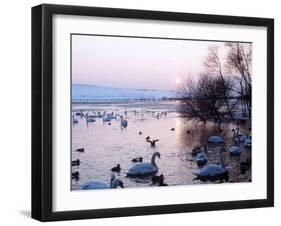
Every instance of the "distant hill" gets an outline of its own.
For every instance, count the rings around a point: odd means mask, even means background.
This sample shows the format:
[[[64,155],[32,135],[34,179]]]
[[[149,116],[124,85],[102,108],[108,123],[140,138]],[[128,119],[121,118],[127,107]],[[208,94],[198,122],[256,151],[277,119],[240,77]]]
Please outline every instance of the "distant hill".
[[[176,95],[175,91],[171,90],[167,91],[160,90],[144,89],[127,89],[121,88],[107,87],[92,85],[88,85],[72,84],[72,101],[91,101],[114,100],[144,100],[163,99],[174,98]]]

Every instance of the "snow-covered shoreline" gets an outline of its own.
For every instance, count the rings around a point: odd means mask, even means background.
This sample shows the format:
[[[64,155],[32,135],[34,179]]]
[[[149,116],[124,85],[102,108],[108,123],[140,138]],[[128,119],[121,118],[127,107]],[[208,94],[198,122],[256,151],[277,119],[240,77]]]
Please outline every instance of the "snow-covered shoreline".
[[[176,91],[170,90],[164,90],[142,89],[129,89],[119,88],[107,87],[91,85],[87,85],[73,84],[72,87],[72,102],[90,102],[97,101],[95,102],[103,101],[134,100],[156,100],[171,99],[176,97]]]

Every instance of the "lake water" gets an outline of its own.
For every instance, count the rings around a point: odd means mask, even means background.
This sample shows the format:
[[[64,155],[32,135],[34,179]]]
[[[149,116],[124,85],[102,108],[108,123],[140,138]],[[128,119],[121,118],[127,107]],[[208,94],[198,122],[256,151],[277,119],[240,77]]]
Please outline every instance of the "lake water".
[[[125,116],[128,122],[128,127],[125,129],[121,129],[119,120],[112,120],[110,126],[108,122],[103,123],[102,119],[98,118],[93,122],[87,124],[85,118],[75,117],[80,121],[72,126],[72,160],[80,159],[81,163],[79,166],[72,167],[72,172],[78,171],[80,174],[79,180],[72,180],[72,190],[79,190],[84,183],[94,180],[109,184],[112,173],[110,169],[120,163],[122,171],[115,175],[123,181],[125,187],[147,187],[151,186],[150,178],[134,179],[126,177],[127,170],[135,164],[131,160],[137,157],[143,157],[144,162],[150,162],[152,154],[157,151],[161,153],[161,159],[156,158],[156,163],[159,168],[158,175],[163,174],[165,177],[165,181],[169,186],[176,185],[184,185],[204,183],[213,183],[211,182],[192,181],[196,177],[192,174],[192,170],[198,168],[194,158],[191,154],[193,148],[197,145],[201,146],[205,144],[209,136],[220,134],[220,130],[219,125],[211,122],[203,123],[189,118],[180,111],[181,105],[176,101],[160,101],[140,102],[123,102],[113,103],[107,102],[75,104],[72,105],[73,113],[81,110],[85,112],[89,111],[112,112]],[[242,155],[230,157],[229,152],[223,155],[230,177],[229,182],[247,182],[251,180],[251,169],[244,174],[240,174],[240,162],[251,158],[251,149],[245,147],[241,144]],[[233,145],[232,136],[232,129],[238,126],[234,123],[224,123],[220,126],[224,131],[226,135],[225,139],[227,148]],[[219,163],[219,146],[215,145],[208,145],[208,153],[209,163]],[[240,125],[240,132],[244,134],[247,133],[250,126],[250,122]],[[150,144],[145,139],[148,135],[152,139],[159,139],[154,149]],[[155,117],[158,112],[168,112],[167,116]],[[74,151],[79,148],[84,148],[86,152],[82,153]],[[186,133],[188,129],[191,133]],[[155,112],[154,116],[151,111]],[[138,131],[142,132],[141,136]],[[174,127],[174,131],[170,130]]]

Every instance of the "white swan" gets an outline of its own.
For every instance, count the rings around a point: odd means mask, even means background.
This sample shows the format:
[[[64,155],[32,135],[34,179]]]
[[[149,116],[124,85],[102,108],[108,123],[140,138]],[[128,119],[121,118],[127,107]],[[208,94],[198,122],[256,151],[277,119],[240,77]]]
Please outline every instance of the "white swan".
[[[98,111],[96,117],[98,118],[102,118],[103,117],[101,113],[99,112]]]
[[[108,122],[112,120],[106,116],[108,115],[104,115],[102,119],[103,121],[104,122]]]
[[[120,116],[121,122],[120,123],[121,127],[122,127],[126,128],[128,125],[128,121],[125,119],[123,119],[123,116]]]
[[[78,123],[78,119],[75,118],[73,114],[72,118],[73,124],[74,124]]]
[[[87,113],[86,116],[86,120],[87,124],[89,122],[95,122],[96,121],[95,118],[96,117],[95,113]]]
[[[235,129],[238,131],[236,133],[234,129],[232,130],[233,132],[233,140],[235,141],[236,145],[237,146],[232,146],[229,148],[229,152],[231,156],[240,155],[241,153],[240,144],[240,140],[238,134],[239,130]]]
[[[116,118],[114,115],[113,111],[112,113],[108,113],[103,116],[103,121],[106,122],[111,121],[111,120]]]
[[[85,190],[98,189],[102,189],[117,188],[118,186],[122,188],[124,188],[122,180],[115,178],[114,174],[113,176],[112,174],[110,181],[110,185],[108,186],[107,184],[97,181],[91,181],[82,185],[82,189]]]
[[[236,131],[236,136],[235,140],[241,142],[239,141],[244,142],[244,146],[247,147],[251,147],[252,141],[252,137],[248,134],[244,135],[240,133],[239,132],[239,128],[236,128],[237,132]]]
[[[88,113],[87,117],[91,118],[95,118],[96,117],[96,113],[94,112],[90,113]]]
[[[94,116],[90,115],[89,114],[86,118],[86,122],[88,123],[89,122],[95,122],[96,120],[95,121]]]
[[[160,154],[159,152],[155,152],[152,156],[151,161],[151,163],[140,163],[135,165],[128,170],[127,176],[133,176],[131,177],[138,176],[143,176],[156,174],[158,171],[158,167],[155,162],[155,158],[157,157],[160,158]]]
[[[210,143],[214,143],[217,144],[224,143],[224,134],[223,130],[221,130],[221,134],[220,136],[214,135],[216,136],[210,136],[207,141]]]
[[[240,155],[241,154],[241,150],[239,146],[232,146],[232,148],[231,146],[229,150],[230,154],[231,155]]]
[[[244,142],[244,145],[245,147],[249,147],[250,148],[252,144],[252,137],[251,136],[247,136],[247,137]]]
[[[224,138],[221,136],[212,136],[208,138],[208,142],[211,143],[224,143]]]
[[[235,140],[238,141],[238,140],[242,142],[243,142],[247,139],[248,135],[241,134],[239,131],[240,131],[239,127],[237,128],[236,129]]]
[[[205,165],[208,161],[208,157],[206,153],[206,147],[204,147],[204,150],[200,150],[202,151],[198,153],[195,160],[198,166],[201,167]]]
[[[221,148],[220,151],[220,161],[221,163],[219,165],[215,164],[208,164],[204,166],[200,169],[194,170],[193,173],[194,174],[199,177],[207,178],[218,177],[223,175],[227,173],[224,162],[222,156],[222,152],[225,152],[225,148]]]

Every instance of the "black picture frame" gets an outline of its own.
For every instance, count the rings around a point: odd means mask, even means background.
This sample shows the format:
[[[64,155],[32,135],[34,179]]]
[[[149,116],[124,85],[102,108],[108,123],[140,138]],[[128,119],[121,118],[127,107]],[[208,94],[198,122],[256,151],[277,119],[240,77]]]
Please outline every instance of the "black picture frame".
[[[32,218],[42,221],[71,220],[76,219],[118,217],[128,216],[158,214],[203,211],[236,209],[264,207],[270,207],[274,206],[274,19],[230,16],[182,13],[172,12],[150,11],[126,9],[90,7],[43,4],[32,8]],[[153,206],[88,210],[79,210],[56,212],[52,211],[52,203],[53,201],[52,190],[52,112],[53,108],[52,101],[53,96],[52,91],[52,19],[54,14],[91,16],[118,18],[126,18],[169,21],[174,21],[231,25],[240,25],[266,27],[267,31],[267,186],[267,199],[233,201],[187,204],[176,204]]]

